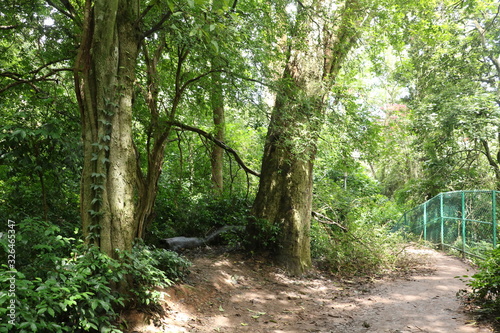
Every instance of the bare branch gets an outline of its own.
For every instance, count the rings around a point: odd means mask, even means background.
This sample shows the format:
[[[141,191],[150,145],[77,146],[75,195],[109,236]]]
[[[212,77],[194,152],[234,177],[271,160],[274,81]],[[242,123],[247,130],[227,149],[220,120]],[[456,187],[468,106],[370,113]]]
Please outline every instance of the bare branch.
[[[37,93],[42,91],[35,83],[39,82],[48,81],[54,80],[49,78],[59,72],[64,71],[68,71],[73,72],[73,68],[60,68],[58,69],[53,69],[48,73],[42,76],[29,79],[25,79],[19,74],[10,72],[6,72],[0,73],[0,77],[6,77],[15,81],[7,85],[0,89],[0,94],[16,86],[23,84],[27,84],[31,86]],[[44,66],[34,71],[35,73],[45,66]]]
[[[333,225],[337,226],[345,232],[349,231],[348,230],[348,229],[339,223],[320,213],[313,211],[312,212],[312,217],[313,217],[319,222],[324,224]]]
[[[20,25],[11,25],[7,26],[0,26],[0,30],[8,30],[17,28]]]
[[[213,135],[202,130],[188,125],[186,125],[176,121],[172,121],[170,124],[179,128],[197,133],[210,140],[223,149],[232,155],[233,155],[238,164],[245,170],[245,172],[249,173],[255,176],[260,177],[260,173],[257,172],[247,167],[236,151],[220,140],[216,139]]]
[[[67,0],[60,0],[62,7],[54,3],[54,1],[50,0],[46,0],[47,4],[48,4],[64,15],[70,19],[74,21],[79,25],[82,23],[80,19],[76,13],[78,13],[77,12],[72,4]]]
[[[150,29],[145,32],[144,33],[142,37],[143,38],[145,38],[162,28],[164,23],[171,17],[172,13],[173,12],[169,11],[167,13],[163,15],[161,19]]]
[[[234,72],[221,69],[220,72],[226,73],[230,75],[243,80],[257,83],[263,86],[270,87],[271,85],[267,83],[260,80],[248,77]]]

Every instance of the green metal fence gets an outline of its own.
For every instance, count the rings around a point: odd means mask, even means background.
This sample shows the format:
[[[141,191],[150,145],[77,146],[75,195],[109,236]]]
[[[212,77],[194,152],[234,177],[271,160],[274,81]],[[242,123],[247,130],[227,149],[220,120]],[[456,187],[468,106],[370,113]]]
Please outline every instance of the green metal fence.
[[[497,246],[498,233],[497,226],[498,214],[496,209],[500,196],[498,191],[455,191],[442,193],[409,211],[402,216],[398,224],[398,228],[419,236],[425,240],[460,251],[466,254],[482,257],[485,251],[493,249]]]

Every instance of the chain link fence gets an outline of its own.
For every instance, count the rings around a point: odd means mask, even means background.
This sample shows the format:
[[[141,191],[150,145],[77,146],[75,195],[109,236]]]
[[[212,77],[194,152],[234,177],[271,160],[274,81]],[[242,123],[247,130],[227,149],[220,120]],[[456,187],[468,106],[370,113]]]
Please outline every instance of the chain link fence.
[[[397,228],[418,236],[423,239],[439,245],[457,250],[463,253],[483,258],[485,252],[496,247],[498,238],[497,227],[498,214],[496,209],[500,195],[499,191],[456,191],[441,193],[424,203],[405,213],[398,222]]]

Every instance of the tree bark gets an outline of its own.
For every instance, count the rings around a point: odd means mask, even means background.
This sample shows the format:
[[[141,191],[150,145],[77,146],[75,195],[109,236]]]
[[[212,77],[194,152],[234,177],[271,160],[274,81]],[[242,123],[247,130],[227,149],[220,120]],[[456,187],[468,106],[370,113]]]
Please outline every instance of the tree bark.
[[[310,240],[309,232],[312,208],[313,169],[316,152],[316,145],[324,114],[327,97],[345,58],[355,42],[358,32],[358,25],[362,20],[363,12],[356,1],[345,1],[343,6],[334,6],[327,0],[297,2],[297,13],[289,44],[289,53],[285,69],[283,73],[266,139],[258,192],[252,210],[254,216],[280,226],[281,233],[278,248],[277,261],[291,274],[296,275],[304,273],[311,267]],[[324,12],[325,8],[339,12],[332,17]],[[322,13],[318,17],[312,13]]]
[[[139,0],[86,0],[85,17],[83,31],[75,69],[75,84],[81,114],[84,161],[81,182],[81,215],[84,235],[87,241],[95,244],[110,257],[116,258],[116,250],[131,250],[138,226],[136,215],[135,197],[136,183],[136,155],[132,139],[132,117],[133,89],[139,41],[140,39],[136,25],[139,20]]]
[[[211,100],[215,133],[215,138],[223,143],[225,139],[225,117],[223,91],[221,84],[221,72],[214,72],[212,75],[212,83]],[[223,191],[223,158],[224,150],[216,144],[213,144],[211,154],[211,171],[212,185],[215,195],[221,195]]]
[[[278,95],[270,123],[265,146],[258,192],[252,210],[254,216],[267,220],[271,223],[279,225],[281,229],[277,261],[291,274],[296,275],[303,273],[311,266],[310,243],[309,233],[312,205],[313,164],[316,152],[316,136],[320,124],[311,120],[315,112],[322,109],[320,103],[315,102],[317,109],[308,109],[294,100],[292,90],[287,93],[282,92]],[[291,79],[294,85],[298,84],[290,76],[291,69],[288,65],[283,77]],[[321,94],[318,100],[321,102]]]
[[[220,56],[216,55],[212,57],[212,70],[215,70],[211,75],[211,85],[212,85],[210,93],[211,97],[211,105],[212,109],[215,134],[215,138],[221,142],[225,142],[225,120],[224,95],[222,85],[222,73],[216,70],[222,67]],[[213,143],[211,154],[211,173],[212,187],[215,195],[221,195],[224,189],[223,170],[223,164],[224,150],[219,146]],[[215,12],[222,10],[224,7],[224,1],[213,1],[213,6],[212,10]]]
[[[140,166],[140,158],[137,159],[137,179],[138,193],[136,217],[138,226],[137,234],[137,238],[142,238],[153,217],[153,211],[158,189],[158,184],[162,169],[165,151],[165,146],[170,133],[171,125],[167,124],[162,124],[160,120],[160,112],[158,104],[158,96],[160,91],[159,84],[158,64],[166,44],[162,35],[159,39],[161,41],[155,48],[151,56],[147,45],[143,42],[143,48],[144,60],[147,68],[146,72],[147,82],[144,97],[151,116],[149,125],[146,149],[148,165],[146,174],[143,173]],[[171,112],[175,112],[175,108]]]
[[[491,152],[489,144],[485,139],[481,139],[480,141],[482,146],[483,146],[483,150],[482,152],[486,157],[490,166],[491,166],[495,175],[495,188],[500,191],[500,148],[498,151],[495,158]],[[500,144],[500,134],[499,132],[497,136],[498,137],[498,141]]]

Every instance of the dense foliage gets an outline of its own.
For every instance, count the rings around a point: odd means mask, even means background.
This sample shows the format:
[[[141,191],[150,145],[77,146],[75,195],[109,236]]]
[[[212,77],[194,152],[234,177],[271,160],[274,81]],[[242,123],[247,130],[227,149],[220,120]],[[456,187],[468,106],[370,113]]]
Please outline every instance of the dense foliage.
[[[158,314],[160,294],[153,289],[167,286],[183,278],[190,263],[175,253],[162,249],[158,249],[138,243],[131,253],[119,253],[120,260],[111,259],[94,246],[85,245],[73,237],[63,236],[64,232],[55,225],[35,219],[25,219],[17,226],[16,253],[16,270],[11,270],[4,264],[0,284],[2,290],[16,292],[14,307],[10,306],[12,297],[6,292],[0,294],[1,316],[8,319],[11,308],[15,308],[15,325],[9,324],[7,320],[1,324],[0,331],[9,332],[16,328],[18,332],[73,332],[77,330],[107,332],[121,332],[120,310],[134,302],[135,307],[149,313]],[[126,278],[131,278],[133,287],[128,294],[119,294],[111,286]],[[1,237],[0,244],[5,253],[11,253],[7,237]],[[1,255],[3,262],[7,263],[6,255]]]
[[[498,323],[500,319],[498,315],[500,308],[500,249],[496,249],[491,251],[490,255],[486,260],[479,262],[479,270],[467,284],[473,289],[467,296],[475,305],[479,306],[481,310],[479,312],[487,317],[491,317]]]
[[[343,7],[344,1],[332,1],[330,11],[299,1],[139,1],[137,53],[131,75],[116,75],[130,84],[130,143],[134,172],[127,181],[138,227],[130,233],[141,237],[132,249],[102,253],[104,219],[114,215],[106,210],[116,185],[108,187],[110,158],[122,155],[109,152],[114,112],[107,110],[92,122],[83,121],[95,105],[83,103],[84,91],[94,72],[75,67],[85,64],[85,34],[92,25],[85,25],[88,7],[102,1],[49,1],[35,0],[3,2],[0,6],[0,176],[0,236],[1,248],[0,317],[7,318],[11,281],[16,280],[16,327],[25,331],[120,331],[120,309],[133,306],[149,313],[159,311],[154,287],[171,284],[186,275],[190,263],[174,252],[161,249],[161,239],[177,236],[202,237],[225,225],[248,227],[253,232],[224,234],[219,243],[250,253],[277,253],[283,236],[282,225],[255,216],[255,201],[258,191],[265,147],[291,149],[282,166],[305,162],[314,164],[310,239],[312,259],[322,268],[339,274],[362,275],[396,267],[401,236],[390,232],[401,212],[443,191],[469,189],[500,189],[499,90],[500,71],[498,35],[499,6],[493,1],[358,1],[359,8]],[[334,44],[341,60],[318,82],[293,81],[285,69],[293,55],[309,52],[306,27],[337,13],[343,24],[327,27],[347,40],[346,44]],[[472,285],[476,298],[486,300],[488,308],[497,309],[498,252],[485,262]],[[285,108],[280,110],[283,123],[275,128],[276,138],[267,133],[276,108],[275,97]],[[325,89],[320,111],[313,109],[318,102],[304,91],[313,87]],[[127,95],[122,90],[105,96],[102,103],[113,110],[119,106],[115,99]],[[126,281],[131,290],[128,294],[116,287]],[[9,254],[15,254],[15,265],[8,267]],[[13,328],[1,322],[0,332]],[[275,172],[284,175],[285,166]],[[280,145],[270,146],[274,138]]]

